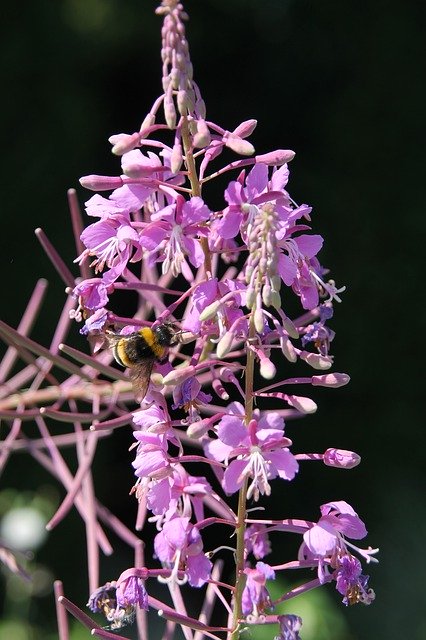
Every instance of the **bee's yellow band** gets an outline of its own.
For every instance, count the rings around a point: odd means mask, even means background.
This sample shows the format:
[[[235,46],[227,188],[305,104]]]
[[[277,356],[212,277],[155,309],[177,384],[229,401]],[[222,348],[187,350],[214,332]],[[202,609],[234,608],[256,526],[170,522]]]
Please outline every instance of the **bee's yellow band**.
[[[126,353],[126,339],[120,339],[115,346],[115,351],[118,357],[119,362],[125,367],[131,367],[133,363],[132,362],[128,357]]]
[[[145,341],[157,358],[162,358],[165,352],[165,348],[158,344],[156,336],[152,329],[148,327],[142,327],[138,333],[142,336]]]

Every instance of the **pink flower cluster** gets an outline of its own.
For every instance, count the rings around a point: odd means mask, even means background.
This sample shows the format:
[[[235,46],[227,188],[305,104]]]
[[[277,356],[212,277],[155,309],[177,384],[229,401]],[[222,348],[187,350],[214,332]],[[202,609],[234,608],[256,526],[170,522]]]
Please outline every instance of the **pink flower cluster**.
[[[254,120],[243,122],[231,133],[207,119],[199,88],[193,81],[184,29],[182,7],[174,2],[163,2],[163,96],[157,100],[137,134],[112,136],[113,151],[121,156],[121,177],[87,176],[80,181],[88,189],[112,192],[106,197],[96,194],[86,202],[86,214],[99,219],[80,234],[84,249],[76,262],[89,261],[98,276],[81,281],[73,291],[80,304],[73,316],[85,320],[82,332],[90,336],[139,326],[134,318],[118,318],[109,310],[110,301],[116,288],[136,289],[143,296],[141,321],[152,318],[154,327],[171,320],[180,337],[170,350],[169,363],[161,367],[160,385],[151,385],[139,411],[133,414],[137,451],[133,464],[137,481],[132,491],[158,528],[153,553],[163,570],[143,568],[145,580],[155,575],[163,582],[196,587],[215,582],[213,560],[220,551],[205,552],[201,532],[212,525],[235,528],[244,516],[242,539],[237,543],[237,582],[233,598],[239,597],[237,620],[229,609],[228,627],[235,634],[236,623],[265,621],[278,603],[272,602],[265,583],[287,567],[317,567],[318,578],[305,584],[307,589],[334,579],[345,603],[370,602],[374,596],[351,549],[370,561],[373,550],[357,550],[346,538],[363,538],[367,531],[355,512],[343,500],[323,505],[319,522],[248,520],[245,508],[235,513],[225,498],[239,491],[246,503],[271,495],[276,480],[292,481],[299,470],[299,461],[319,460],[332,467],[351,468],[360,462],[356,453],[332,449],[316,454],[293,453],[291,440],[285,435],[285,420],[313,413],[317,407],[310,398],[293,393],[295,385],[306,384],[339,387],[350,380],[344,373],[323,373],[303,378],[284,378],[266,386],[254,386],[256,367],[262,379],[273,380],[299,359],[322,373],[333,365],[330,344],[335,334],[326,325],[344,287],[337,288],[317,259],[324,239],[311,231],[311,206],[297,205],[286,191],[293,151],[279,150],[258,156],[248,139],[257,124]],[[270,550],[269,533],[274,532],[303,535],[298,559],[272,568],[261,560]],[[235,175],[224,186],[224,207],[214,211],[203,198],[203,190],[212,179],[224,179],[229,172]],[[275,615],[272,620],[281,623],[281,637],[298,637],[301,622],[290,617],[285,624]],[[211,161],[216,161],[226,147],[242,157],[209,173]],[[285,301],[291,292],[299,298],[303,315],[292,319],[285,312]],[[165,127],[156,120],[162,103],[167,127],[175,135],[170,145],[162,140]],[[206,466],[206,476],[192,476],[187,469],[195,463]],[[273,399],[274,410],[262,410],[262,398]],[[140,606],[141,597],[138,590],[126,603]],[[283,356],[288,365],[277,370],[275,354]],[[177,301],[166,303],[166,294],[174,292]],[[249,559],[251,552],[258,562],[254,567]],[[171,391],[174,401],[171,406],[166,397]]]
[[[324,445],[324,452],[302,453],[287,435],[289,421],[316,412],[315,401],[297,389],[302,385],[337,388],[349,382],[347,374],[330,371],[334,363],[330,350],[334,332],[327,325],[343,287],[337,288],[318,258],[324,239],[311,231],[311,206],[295,203],[287,191],[292,151],[280,149],[258,155],[248,139],[258,123],[249,119],[230,131],[207,119],[205,105],[194,79],[185,32],[183,7],[175,0],[164,0],[157,11],[164,19],[162,34],[163,90],[136,133],[112,135],[113,153],[121,157],[120,176],[85,176],[80,184],[96,193],[84,205],[92,221],[79,235],[82,250],[76,260],[83,276],[71,289],[72,315],[95,349],[91,357],[68,350],[83,362],[81,381],[93,381],[94,420],[91,429],[96,432],[132,424],[135,483],[131,491],[138,501],[137,531],[150,524],[156,528],[153,550],[148,549],[115,580],[93,590],[88,607],[106,617],[110,630],[119,630],[136,618],[142,638],[144,612],[154,607],[171,624],[235,640],[246,624],[278,624],[278,640],[298,640],[302,622],[299,616],[280,614],[280,603],[332,580],[345,604],[370,603],[375,597],[356,555],[369,563],[377,550],[357,548],[352,541],[366,537],[366,527],[353,509],[342,499],[322,505],[318,521],[283,517],[249,517],[249,507],[262,503],[297,475],[305,461],[318,461],[331,468],[350,469],[361,461],[356,453]],[[315,570],[317,575],[273,601],[267,585],[289,569]],[[129,364],[131,377],[146,375],[146,391],[137,410],[128,407],[134,400],[126,375],[111,367],[112,351],[119,363]],[[263,561],[272,549],[272,538],[284,550],[286,535],[299,536],[299,554],[272,566]],[[186,609],[180,586],[206,589],[206,605],[198,619]],[[116,291],[137,293],[138,309],[125,317],[114,312]],[[154,578],[169,588],[174,607],[154,598],[148,586]],[[206,194],[213,179],[222,184],[223,202],[218,208],[209,204]],[[225,626],[213,625],[209,618],[216,600],[223,605]],[[214,526],[216,548],[206,550],[202,535]],[[99,374],[118,378],[106,391],[99,392]],[[160,345],[156,332],[166,324],[174,339]],[[61,597],[67,608],[89,626],[86,615]],[[93,452],[82,459],[79,483],[89,467]],[[295,362],[309,370],[307,376],[289,374]],[[138,549],[134,534],[117,526],[124,538]],[[217,168],[224,149],[237,158]],[[291,314],[288,300],[295,297],[301,312]],[[223,557],[235,559],[231,571],[223,571]],[[76,384],[77,374],[71,369],[67,392]],[[68,492],[77,503],[77,479]],[[124,352],[129,338],[134,341],[131,352]],[[107,630],[97,629],[96,635],[110,637]],[[76,425],[80,415],[74,406],[73,419]],[[82,386],[81,399],[88,391]]]

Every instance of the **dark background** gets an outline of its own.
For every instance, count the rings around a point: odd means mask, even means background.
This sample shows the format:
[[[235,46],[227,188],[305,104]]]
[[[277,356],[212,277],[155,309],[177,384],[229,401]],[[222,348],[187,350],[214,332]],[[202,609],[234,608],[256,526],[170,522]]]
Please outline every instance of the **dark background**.
[[[338,283],[348,286],[334,317],[336,370],[350,373],[353,382],[346,388],[318,393],[319,412],[291,430],[296,450],[321,450],[330,445],[355,450],[364,458],[361,466],[350,472],[307,466],[280,499],[286,514],[315,519],[319,503],[346,498],[367,523],[369,544],[381,547],[380,564],[370,571],[378,599],[370,608],[356,607],[345,611],[354,640],[426,638],[426,618],[424,597],[426,512],[424,502],[424,421],[421,416],[424,322],[423,286],[424,238],[424,153],[425,3],[396,0],[363,3],[353,0],[268,0],[262,1],[194,0],[184,3],[190,15],[187,31],[196,79],[206,100],[209,118],[231,130],[241,121],[254,117],[260,123],[252,139],[258,153],[281,147],[296,150],[288,189],[295,200],[314,205],[313,228],[327,239],[320,257]],[[70,266],[75,254],[67,212],[66,189],[76,186],[81,202],[91,196],[77,185],[79,176],[92,173],[117,175],[120,162],[110,154],[109,134],[135,131],[160,90],[160,19],[152,13],[156,3],[138,0],[39,0],[9,4],[3,17],[1,39],[2,175],[0,262],[3,285],[0,304],[1,318],[16,326],[38,276],[51,282],[43,318],[33,334],[46,344],[63,304],[63,287],[33,235],[33,229],[41,225]],[[110,507],[127,510],[126,488],[131,482],[127,436],[121,436],[123,459],[101,447],[98,469]],[[40,556],[67,583],[72,596],[84,603],[86,588],[82,581],[84,559],[78,559],[79,549],[69,549],[65,559],[59,550],[69,529],[64,524]],[[48,480],[41,473],[22,474],[24,459],[9,467],[3,482],[26,490]],[[75,570],[65,574],[75,561],[82,563],[78,579],[84,595],[78,594]],[[72,516],[69,521],[83,542],[81,525]]]

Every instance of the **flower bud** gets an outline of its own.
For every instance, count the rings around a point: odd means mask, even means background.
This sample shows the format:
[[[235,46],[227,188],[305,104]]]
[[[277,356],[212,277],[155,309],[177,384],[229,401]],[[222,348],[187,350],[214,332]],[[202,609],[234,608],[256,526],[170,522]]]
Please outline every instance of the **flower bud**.
[[[136,149],[124,154],[121,161],[123,173],[130,178],[135,179],[143,178],[151,175],[156,172],[162,171],[166,170],[161,163],[156,163],[142,154],[140,150]]]
[[[263,313],[261,308],[257,307],[256,308],[254,314],[254,323],[256,330],[258,333],[262,333],[264,329],[264,318]]]
[[[317,409],[316,403],[311,399],[306,397],[291,395],[286,395],[286,399],[288,403],[299,411],[303,413],[308,414],[315,413]]]
[[[279,292],[275,290],[271,290],[270,301],[270,306],[271,306],[278,310],[281,308],[281,297]]]
[[[219,341],[217,345],[216,352],[218,358],[221,359],[231,350],[232,346],[235,336],[234,332],[228,330],[222,337]]]
[[[249,156],[253,154],[255,150],[254,146],[249,142],[237,136],[228,133],[223,136],[223,140],[226,146],[237,154],[245,156]]]
[[[174,129],[176,125],[176,112],[174,104],[171,93],[166,93],[164,100],[164,112],[165,118],[167,125],[170,129]]]
[[[277,150],[264,154],[256,155],[255,159],[256,163],[261,163],[266,164],[270,166],[280,166],[292,160],[295,156],[295,152],[291,150]]]
[[[137,146],[139,146],[140,138],[140,134],[141,133],[137,132],[131,135],[122,133],[111,136],[108,140],[112,145],[113,143],[112,152],[114,154],[120,156],[132,150]]]
[[[271,306],[272,292],[270,285],[267,283],[263,286],[262,291],[262,300],[265,306]]]
[[[178,368],[174,369],[170,372],[163,378],[162,382],[165,386],[179,384],[188,378],[194,376],[196,370],[194,366],[190,365],[182,368]]]
[[[241,138],[246,138],[252,134],[257,125],[257,120],[251,119],[241,123],[232,133],[237,136]]]
[[[204,100],[202,98],[198,98],[196,102],[195,109],[195,111],[197,115],[200,119],[204,120],[206,116],[206,108]]]
[[[265,379],[269,380],[274,378],[276,374],[276,368],[270,359],[266,357],[262,357],[260,360],[260,375]]]
[[[246,306],[251,310],[253,306],[256,299],[256,293],[254,289],[252,288],[248,288],[246,292]]]
[[[289,336],[290,337],[294,339],[298,339],[299,335],[298,331],[296,327],[292,321],[288,318],[287,317],[283,317],[282,319],[282,323],[283,327]]]
[[[123,186],[123,181],[121,177],[111,176],[103,176],[97,175],[91,174],[93,175],[83,176],[79,181],[83,187],[93,191],[102,191],[113,190],[122,186]]]
[[[190,101],[188,98],[188,94],[186,90],[180,90],[177,95],[177,102],[178,110],[181,115],[188,115],[186,114],[190,112]]]
[[[312,376],[312,382],[313,386],[325,386],[329,387],[336,388],[343,386],[349,383],[350,379],[349,375],[342,373],[331,373],[322,375]]]
[[[333,365],[333,361],[331,356],[322,356],[322,355],[304,351],[300,351],[300,358],[306,362],[315,369],[324,370],[328,369]]]
[[[325,451],[323,460],[325,465],[338,468],[351,469],[357,466],[361,462],[361,457],[356,453],[351,451],[340,449],[330,448]]]
[[[199,317],[200,321],[205,321],[211,319],[215,316],[216,316],[218,310],[221,305],[221,300],[217,300],[212,303],[203,309],[203,311],[201,312]]]
[[[178,90],[180,78],[180,73],[179,69],[175,68],[171,70],[170,75],[170,81],[172,86],[174,90]]]
[[[194,136],[193,141],[194,147],[199,148],[204,148],[210,143],[211,139],[210,132],[206,123],[204,120],[197,120],[197,132]]]
[[[289,339],[285,337],[281,337],[280,339],[280,343],[281,349],[284,355],[288,361],[294,363],[297,359],[297,355],[293,345]]]
[[[148,113],[142,123],[140,129],[140,138],[144,138],[146,134],[144,132],[148,129],[155,124],[155,114],[151,113]]]
[[[173,147],[170,160],[171,168],[172,173],[178,173],[181,167],[183,160],[182,148],[180,144],[176,143]]]
[[[212,416],[214,417],[205,418],[194,422],[189,425],[185,433],[192,439],[199,439],[206,435],[209,429],[214,425],[214,421],[216,420],[216,416]]]
[[[212,387],[214,391],[218,397],[225,401],[229,400],[229,395],[225,388],[223,386],[222,381],[217,378],[215,378],[212,382]]]

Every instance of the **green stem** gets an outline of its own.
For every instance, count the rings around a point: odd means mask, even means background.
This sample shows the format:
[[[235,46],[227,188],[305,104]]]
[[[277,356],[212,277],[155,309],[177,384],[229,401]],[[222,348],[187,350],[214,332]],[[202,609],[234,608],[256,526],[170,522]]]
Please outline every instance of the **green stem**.
[[[189,130],[187,117],[183,116],[181,129],[183,146],[185,155],[185,162],[188,172],[188,176],[191,186],[192,196],[201,196],[201,187],[196,168],[195,160],[193,154],[190,134]],[[211,256],[207,238],[201,237],[199,240],[204,253],[206,278],[208,278],[212,276]]]
[[[237,640],[240,632],[239,627],[239,621],[242,616],[242,595],[246,580],[244,572],[245,564],[245,554],[246,506],[246,497],[247,493],[248,479],[246,478],[239,492],[236,534],[237,541],[236,548],[236,579],[233,609],[232,633],[229,640]],[[254,387],[254,371],[255,355],[253,351],[248,348],[247,352],[245,378],[245,421],[247,426],[253,415],[254,397],[253,393]],[[253,309],[250,317],[249,334],[249,341],[255,336],[254,315]]]

